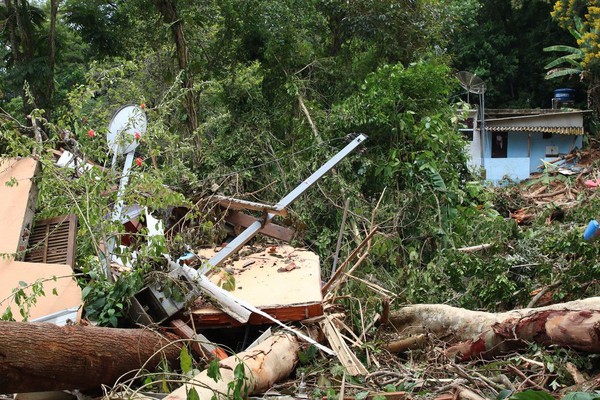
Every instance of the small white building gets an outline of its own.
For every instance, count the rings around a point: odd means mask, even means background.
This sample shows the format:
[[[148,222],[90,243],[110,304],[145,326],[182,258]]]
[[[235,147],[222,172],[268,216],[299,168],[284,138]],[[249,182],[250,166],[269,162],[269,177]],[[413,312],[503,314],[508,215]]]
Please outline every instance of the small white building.
[[[548,161],[567,154],[577,148],[581,148],[584,131],[583,122],[583,116],[591,111],[564,109],[537,109],[527,110],[509,109],[507,110],[486,110],[483,123],[476,118],[476,112],[471,112],[467,121],[467,127],[462,129],[470,143],[468,150],[470,157],[470,167],[482,169],[486,180],[497,182],[506,177],[516,181],[528,178],[531,173],[538,171],[544,160]]]

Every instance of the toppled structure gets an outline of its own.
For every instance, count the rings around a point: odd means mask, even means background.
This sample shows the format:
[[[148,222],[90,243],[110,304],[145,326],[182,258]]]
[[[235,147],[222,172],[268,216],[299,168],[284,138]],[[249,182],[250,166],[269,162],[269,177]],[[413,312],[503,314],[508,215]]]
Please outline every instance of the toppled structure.
[[[37,258],[32,262],[22,261],[30,239],[38,192],[35,180],[40,170],[39,162],[32,158],[12,159],[0,160],[0,211],[4,225],[0,231],[0,253],[4,254],[0,262],[0,310],[7,315],[12,315],[15,319],[46,320],[56,319],[64,324],[68,320],[76,322],[81,315],[81,290],[72,276],[72,265],[51,263],[47,255],[43,256],[40,263]],[[24,301],[21,305],[12,302],[14,290],[22,290],[25,296],[30,294],[34,286],[38,293],[42,290],[46,295],[37,297],[34,303]]]

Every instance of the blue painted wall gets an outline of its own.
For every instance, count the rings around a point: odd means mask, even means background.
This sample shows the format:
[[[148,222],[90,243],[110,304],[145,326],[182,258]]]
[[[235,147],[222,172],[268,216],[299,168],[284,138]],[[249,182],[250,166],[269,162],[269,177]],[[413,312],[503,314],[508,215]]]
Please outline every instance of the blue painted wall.
[[[486,180],[497,181],[507,175],[512,179],[519,180],[525,179],[532,173],[537,171],[543,160],[550,160],[556,158],[556,156],[546,157],[546,146],[557,146],[559,155],[567,154],[574,148],[581,148],[583,136],[553,134],[550,138],[544,139],[542,133],[531,133],[531,145],[529,156],[528,153],[528,134],[525,132],[509,132],[507,143],[507,158],[491,158],[491,142],[494,132],[486,132],[484,139],[483,149],[484,164],[486,171]]]
[[[563,135],[553,134],[551,138],[543,139],[543,135],[540,133],[531,133],[531,152],[530,157],[531,161],[530,168],[530,172],[534,172],[538,171],[538,167],[542,164],[542,160],[550,160],[556,158],[555,156],[546,157],[546,146],[557,146],[559,151],[559,155],[567,155],[572,148],[582,148],[582,135],[577,136],[571,135]]]

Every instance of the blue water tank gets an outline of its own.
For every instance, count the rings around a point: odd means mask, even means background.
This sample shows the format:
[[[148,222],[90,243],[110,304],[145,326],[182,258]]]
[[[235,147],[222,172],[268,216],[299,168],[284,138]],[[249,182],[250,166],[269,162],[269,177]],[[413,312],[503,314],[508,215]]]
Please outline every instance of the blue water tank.
[[[574,101],[575,97],[575,89],[567,88],[561,88],[559,89],[555,89],[554,92],[554,99],[558,101],[565,102],[569,102]]]

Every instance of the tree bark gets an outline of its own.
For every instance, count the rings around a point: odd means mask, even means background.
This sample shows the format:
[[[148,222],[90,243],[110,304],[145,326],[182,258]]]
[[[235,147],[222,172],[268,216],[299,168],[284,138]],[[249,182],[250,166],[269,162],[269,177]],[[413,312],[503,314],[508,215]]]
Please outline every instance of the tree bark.
[[[79,326],[67,326],[61,327],[48,323],[35,323],[0,321],[0,393],[8,393],[98,388],[102,384],[111,385],[124,374],[142,368],[153,370],[164,359],[171,363],[176,361],[180,353],[180,346],[168,342],[178,338],[172,335],[167,338],[149,329],[121,329]]]
[[[51,112],[53,103],[54,87],[55,59],[56,61],[56,24],[59,0],[50,0],[50,20],[49,43],[49,48],[48,63],[49,75],[46,81],[46,94],[45,92],[46,101],[45,118],[49,121],[51,116]]]
[[[214,394],[217,400],[223,400],[233,398],[228,394],[230,382],[235,382],[234,370],[242,361],[244,365],[244,385],[241,393],[254,394],[261,393],[267,390],[276,382],[289,376],[297,363],[297,353],[299,348],[296,337],[287,333],[275,334],[251,349],[237,354],[221,361],[219,370],[221,378],[216,381],[208,375],[208,370],[203,371],[197,375],[189,382],[171,393],[165,400],[186,400],[189,392],[193,387],[197,392],[200,399],[212,399]]]
[[[545,345],[555,344],[589,352],[600,352],[598,337],[600,337],[600,297],[586,299],[542,307],[517,310],[501,313],[493,313],[474,311],[443,305],[416,305],[403,308],[390,316],[390,323],[403,334],[409,334],[430,332],[451,343],[462,342],[448,349],[447,354],[451,356],[459,355],[463,361],[476,357],[489,357],[521,347],[527,342],[533,341]]]
[[[189,68],[189,52],[184,33],[182,20],[178,16],[176,5],[174,0],[153,0],[153,2],[166,23],[170,25],[172,34],[175,42],[178,64],[180,70],[183,74],[182,81],[182,87],[186,92],[184,96],[184,106],[188,119],[188,126],[192,134],[198,127],[198,119],[195,98],[193,92],[193,76]]]

